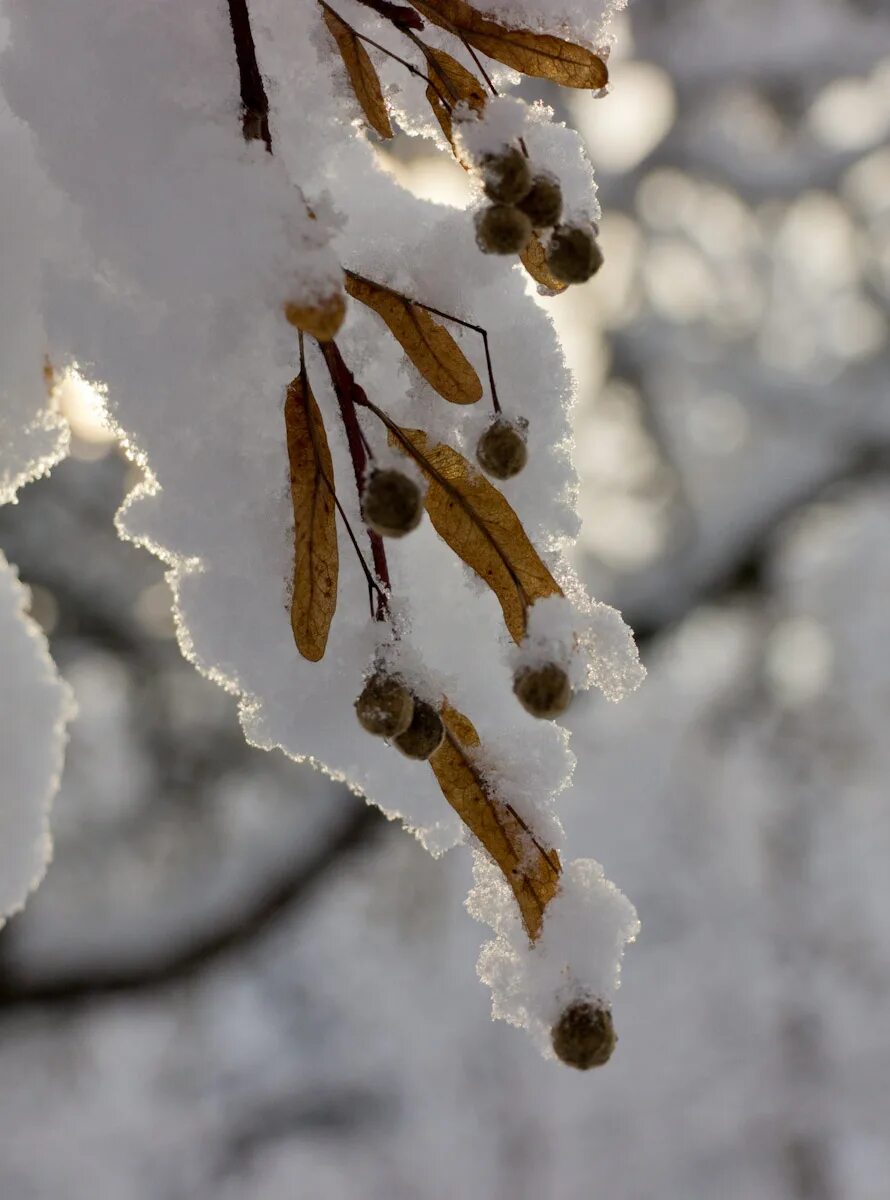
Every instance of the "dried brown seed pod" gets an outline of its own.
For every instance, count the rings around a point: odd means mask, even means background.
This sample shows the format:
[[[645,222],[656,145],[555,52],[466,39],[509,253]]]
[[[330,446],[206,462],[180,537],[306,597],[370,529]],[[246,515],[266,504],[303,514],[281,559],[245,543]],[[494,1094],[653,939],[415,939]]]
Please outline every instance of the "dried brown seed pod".
[[[365,730],[373,735],[386,738],[393,738],[404,732],[410,725],[414,709],[414,700],[407,688],[396,678],[381,672],[375,672],[367,680],[355,704],[357,718]]]
[[[552,175],[541,173],[534,176],[529,192],[516,206],[528,216],[534,228],[540,229],[554,227],[560,219],[563,204],[561,188],[558,182]]]
[[[366,522],[375,532],[383,536],[400,537],[415,529],[422,518],[423,504],[421,490],[417,483],[407,475],[395,469],[380,469],[373,472],[365,487],[362,503],[363,514]]]
[[[426,760],[441,746],[445,733],[444,725],[436,709],[428,703],[415,698],[411,723],[403,733],[392,739],[393,744],[407,757],[419,760]]]
[[[515,204],[526,196],[532,185],[532,177],[527,158],[516,147],[508,147],[500,153],[487,155],[482,158],[480,166],[485,194],[490,200],[503,204]]]
[[[562,225],[554,230],[546,251],[546,262],[552,273],[560,282],[568,284],[581,284],[591,278],[602,266],[604,259],[592,228],[588,226],[576,226]]]
[[[584,1070],[603,1065],[611,1058],[617,1041],[610,1009],[587,1000],[574,1002],[566,1008],[552,1028],[551,1037],[554,1052],[561,1061],[580,1070]]]
[[[475,218],[477,244],[484,253],[501,254],[522,253],[532,236],[532,227],[529,218],[514,207],[502,204],[494,204],[480,211]]]
[[[533,716],[544,719],[554,719],[562,714],[568,709],[573,695],[567,672],[557,663],[548,663],[541,666],[520,668],[514,678],[514,691],[522,706]]]
[[[524,467],[528,458],[527,446],[522,431],[512,422],[503,418],[497,418],[482,435],[477,443],[476,452],[477,460],[487,474],[498,480],[507,480],[518,474]]]

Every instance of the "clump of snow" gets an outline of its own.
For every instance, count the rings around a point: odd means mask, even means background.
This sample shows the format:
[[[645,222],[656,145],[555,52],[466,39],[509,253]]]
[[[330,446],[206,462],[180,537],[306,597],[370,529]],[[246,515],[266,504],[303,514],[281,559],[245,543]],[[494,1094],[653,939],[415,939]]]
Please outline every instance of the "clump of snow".
[[[584,595],[576,596],[575,604],[568,596],[554,595],[537,601],[530,610],[527,635],[522,644],[512,652],[513,668],[538,667],[553,662],[568,670],[573,689],[580,690],[595,686],[610,700],[617,701],[639,686],[645,675],[631,631],[616,610],[607,605],[589,601]]]
[[[597,221],[601,214],[590,160],[576,131],[555,120],[553,109],[540,102],[530,105],[516,97],[503,95],[489,99],[481,114],[458,108],[455,116],[465,118],[454,123],[458,146],[469,163],[479,163],[485,155],[501,153],[507,146],[516,145],[522,139],[528,152],[532,172],[546,172],[558,181],[562,192],[565,219],[581,221]]]
[[[494,863],[483,852],[476,852],[474,863],[475,885],[466,903],[471,915],[492,927],[496,936],[482,947],[477,966],[479,976],[492,990],[492,1015],[528,1030],[545,1055],[552,1055],[548,1031],[567,1003],[583,994],[610,1005],[619,984],[620,963],[624,947],[635,940],[640,925],[632,903],[606,878],[600,864],[590,859],[576,859],[565,866],[558,893],[546,909],[542,934],[536,943],[531,943],[520,920],[512,893]]]
[[[473,114],[467,112],[466,117],[457,127],[457,134],[471,160],[476,161],[489,154],[496,154],[522,137],[526,129],[528,118],[528,105],[518,98],[510,96],[500,96],[489,99],[484,109],[472,119]]]
[[[73,715],[73,702],[68,687],[62,682],[50,657],[44,634],[26,612],[29,594],[4,556],[0,553],[0,760],[4,764],[0,790],[0,923],[22,907],[29,892],[37,886],[52,855],[48,824],[49,808],[59,782],[67,738],[65,725]]]
[[[107,388],[107,417],[147,476],[118,514],[120,532],[167,562],[180,646],[198,668],[237,696],[248,740],[313,762],[403,820],[436,853],[465,838],[426,763],[411,762],[358,728],[352,706],[382,638],[369,613],[365,576],[341,524],[339,602],[323,662],[307,663],[294,647],[288,609],[294,550],[282,399],[300,367],[296,333],[284,318],[284,304],[317,302],[339,285],[342,266],[487,330],[499,395],[507,416],[530,415],[528,467],[503,490],[559,583],[572,593],[580,672],[614,698],[642,677],[628,632],[613,612],[590,605],[572,578],[565,550],[577,530],[576,481],[570,458],[572,385],[550,319],[531,299],[519,268],[478,252],[469,214],[418,200],[381,169],[368,139],[354,130],[354,102],[342,95],[342,70],[316,5],[280,0],[251,0],[250,11],[258,57],[269,95],[273,153],[242,138],[238,73],[228,15],[217,0],[194,0],[188,5],[135,0],[109,19],[105,0],[83,0],[77,5],[5,0],[11,43],[0,60],[0,87],[34,139],[47,176],[79,217],[71,254],[44,247],[46,340],[62,369],[73,362]],[[480,769],[545,837],[559,833],[552,802],[571,777],[574,761],[564,729],[529,718],[511,694],[512,657],[499,603],[424,520],[416,532],[385,544],[398,628],[397,666],[419,695],[447,699],[472,720],[481,735]],[[447,404],[411,365],[377,315],[353,301],[336,343],[367,395],[396,422],[470,451],[479,417]],[[550,111],[507,98],[490,101],[484,121],[467,125],[467,135],[503,139],[525,129],[533,162],[561,179],[569,211],[597,212],[590,168],[575,136],[553,121]],[[369,559],[348,443],[324,357],[308,338],[305,365],[328,432],[338,497]],[[363,408],[358,416],[370,450],[384,463],[392,461],[385,426]],[[482,338],[472,330],[448,326],[483,381],[488,379]],[[427,110],[424,89],[402,71],[398,103],[416,119]],[[374,15],[352,4],[346,10],[359,28],[377,28]]]

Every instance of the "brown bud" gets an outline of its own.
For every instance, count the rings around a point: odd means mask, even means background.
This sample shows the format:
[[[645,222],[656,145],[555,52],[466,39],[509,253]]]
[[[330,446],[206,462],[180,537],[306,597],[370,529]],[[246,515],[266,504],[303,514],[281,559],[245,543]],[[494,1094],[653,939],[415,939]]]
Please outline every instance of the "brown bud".
[[[554,1052],[561,1061],[580,1070],[584,1070],[603,1065],[611,1059],[617,1040],[610,1010],[586,1000],[579,1000],[567,1007],[552,1028],[551,1036]]]
[[[546,257],[547,264],[554,276],[561,282],[567,284],[578,284],[587,282],[600,268],[605,260],[591,227],[562,225],[554,230],[547,248]]]
[[[437,710],[427,703],[415,698],[411,723],[405,731],[393,739],[393,744],[407,757],[419,760],[426,760],[438,749],[444,738],[444,726]]]
[[[532,184],[532,178],[527,159],[516,147],[509,147],[500,153],[486,155],[481,162],[481,171],[485,194],[490,200],[503,204],[515,204],[526,196]]]
[[[480,211],[475,218],[477,244],[484,253],[501,254],[522,253],[532,236],[532,226],[527,216],[511,205],[495,204]]]
[[[562,714],[568,709],[573,695],[567,673],[562,667],[554,663],[549,663],[541,666],[521,668],[514,677],[514,692],[527,712],[536,717],[544,719],[554,719]]]
[[[554,227],[559,220],[562,210],[562,195],[559,183],[552,175],[542,173],[534,176],[530,190],[524,198],[517,204],[518,208],[528,216],[535,229]]]
[[[414,701],[408,689],[395,677],[378,672],[369,677],[355,703],[356,714],[360,723],[366,731],[376,736],[392,738],[404,732],[410,725],[414,709]]]
[[[373,472],[365,488],[362,504],[364,519],[375,532],[383,536],[402,537],[418,526],[422,516],[423,506],[421,491],[416,482],[408,476],[395,469],[381,469]]]
[[[346,312],[346,299],[341,291],[335,291],[313,305],[298,304],[290,301],[285,303],[285,315],[287,320],[299,330],[308,333],[322,343],[334,338],[342,325]]]
[[[525,439],[519,428],[508,420],[500,418],[495,420],[479,439],[476,449],[477,460],[487,474],[498,480],[507,480],[518,474],[527,463],[528,453]]]

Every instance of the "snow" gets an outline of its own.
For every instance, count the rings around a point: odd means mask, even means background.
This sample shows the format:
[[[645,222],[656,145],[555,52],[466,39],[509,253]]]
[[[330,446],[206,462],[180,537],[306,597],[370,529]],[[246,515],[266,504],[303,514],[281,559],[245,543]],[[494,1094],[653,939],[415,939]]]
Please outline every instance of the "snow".
[[[625,896],[606,879],[601,865],[590,859],[578,859],[566,864],[560,890],[547,909],[540,948],[531,946],[518,918],[512,893],[492,863],[482,854],[475,855],[475,886],[467,901],[470,914],[494,927],[496,937],[483,946],[478,963],[479,977],[492,988],[492,1015],[528,1029],[544,1055],[551,1057],[549,1030],[567,1004],[579,996],[592,997],[610,1007],[619,984],[620,962],[625,945],[635,940],[640,927],[636,912]]]
[[[181,650],[202,672],[236,696],[248,741],[315,764],[403,821],[436,854],[466,837],[426,764],[411,763],[357,729],[351,706],[382,639],[368,611],[361,569],[341,529],[340,600],[323,663],[309,664],[294,649],[287,608],[293,549],[282,405],[285,388],[299,370],[295,332],[284,317],[285,305],[316,303],[340,287],[340,264],[487,329],[505,411],[529,416],[529,467],[505,492],[572,602],[584,664],[577,674],[579,687],[596,683],[615,699],[642,678],[635,649],[617,614],[592,609],[566,559],[577,530],[575,476],[569,457],[572,384],[548,317],[529,296],[524,274],[477,252],[470,213],[417,200],[381,169],[370,141],[354,128],[355,104],[315,4],[252,0],[251,22],[269,94],[274,154],[240,135],[238,80],[231,29],[218,0],[197,0],[185,9],[169,0],[137,0],[110,17],[101,0],[33,6],[22,0],[5,0],[10,42],[0,62],[0,87],[35,141],[48,197],[75,215],[64,253],[43,251],[46,303],[39,304],[52,359],[100,385],[108,421],[144,475],[117,515],[120,533],[165,561]],[[564,732],[525,715],[511,693],[512,655],[498,606],[426,523],[387,551],[399,629],[399,659],[421,695],[447,699],[477,724],[492,781],[521,780],[515,799],[532,823],[556,834],[553,799],[568,786],[575,761]],[[396,422],[447,440],[472,457],[477,421],[446,405],[406,360],[375,315],[352,302],[337,344],[362,385]],[[527,129],[533,160],[563,181],[568,211],[596,212],[592,175],[576,134],[553,122],[549,110],[506,98],[487,106],[495,131],[520,121]],[[362,529],[345,435],[321,355],[307,345],[308,378],[326,418],[340,500],[355,529]],[[418,128],[427,109],[422,92],[403,70],[395,86],[390,61],[384,81]],[[454,326],[455,337],[484,379],[485,363],[479,334]],[[361,425],[376,455],[388,459],[386,430],[363,411]],[[377,28],[378,19],[366,8],[354,16],[360,28]],[[545,24],[566,14],[556,8],[538,14]]]
[[[618,702],[639,686],[646,676],[630,631],[616,610],[606,605],[589,601],[576,582],[572,584],[566,596],[545,597],[534,604],[529,613],[528,633],[522,644],[512,652],[514,671],[524,667],[538,667],[554,661],[567,668],[573,689],[582,690],[595,686],[611,701]]]
[[[26,897],[41,880],[51,856],[49,806],[58,787],[66,741],[66,723],[74,713],[69,689],[60,679],[48,651],[46,640],[36,623],[27,616],[28,594],[4,556],[0,553],[0,761],[4,764],[0,789],[0,923],[23,907]]]
[[[142,619],[141,594],[163,590],[158,560],[112,540],[108,524],[125,471],[115,458],[70,461],[0,514],[3,543],[24,574],[58,597],[57,655],[76,686],[90,733],[73,739],[56,830],[56,864],[40,891],[4,933],[4,986],[13,996],[0,1010],[0,1194],[153,1200],[160,1195],[262,1200],[302,1191],[327,1197],[539,1197],[568,1200],[602,1190],[615,1200],[815,1196],[884,1200],[890,1167],[887,1102],[890,991],[886,608],[889,504],[885,456],[855,458],[856,446],[879,447],[886,425],[888,341],[857,362],[818,346],[832,368],[822,382],[806,378],[807,363],[764,372],[756,333],[777,315],[811,334],[806,290],[772,267],[775,220],[811,188],[840,198],[855,223],[854,272],[886,297],[887,158],[880,146],[830,155],[808,127],[807,106],[838,78],[869,75],[889,44],[886,6],[830,0],[678,1],[633,6],[635,59],[670,68],[677,118],[656,150],[632,169],[599,170],[607,274],[547,305],[578,375],[575,459],[581,480],[577,573],[646,630],[647,685],[616,707],[592,692],[570,711],[575,781],[556,798],[569,855],[594,857],[637,903],[643,931],[625,960],[614,1012],[620,1043],[609,1067],[588,1077],[566,1071],[490,1015],[489,997],[473,975],[480,928],[460,906],[470,884],[470,854],[434,860],[391,826],[349,858],[332,859],[316,887],[238,949],[160,987],[144,983],[111,998],[88,989],[103,973],[149,965],[249,903],[281,863],[270,848],[277,835],[297,862],[350,800],[312,771],[242,744],[227,695],[200,678]],[[669,285],[656,210],[675,222],[677,198],[697,229],[692,269]],[[88,986],[75,1000],[46,1006],[16,992],[30,981],[65,984],[74,975]],[[618,98],[629,39],[623,29],[610,65]],[[716,306],[699,305],[698,280],[718,279]],[[126,742],[126,754],[97,756],[92,748],[110,736]],[[244,864],[243,887],[216,890],[218,862],[227,881]],[[583,95],[571,114],[612,109]],[[820,285],[827,302],[846,272],[840,270]],[[531,396],[522,411],[537,421],[540,398]],[[746,153],[733,138],[745,113]],[[692,229],[668,230],[686,246]]]

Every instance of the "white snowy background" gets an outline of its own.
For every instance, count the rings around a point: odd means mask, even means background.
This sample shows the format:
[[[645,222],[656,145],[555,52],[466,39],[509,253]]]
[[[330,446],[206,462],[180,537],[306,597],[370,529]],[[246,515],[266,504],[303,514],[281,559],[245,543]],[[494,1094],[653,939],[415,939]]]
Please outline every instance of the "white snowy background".
[[[596,856],[637,906],[644,929],[626,958],[617,1010],[620,1045],[610,1066],[584,1077],[541,1059],[531,1042],[489,1017],[490,997],[474,975],[480,929],[461,907],[471,882],[468,855],[433,858],[376,812],[309,770],[245,746],[232,699],[197,675],[177,651],[161,565],[114,535],[113,512],[138,479],[75,388],[65,394],[74,454],[0,512],[0,546],[32,591],[31,607],[80,706],[53,820],[56,859],[44,885],[0,936],[0,1196],[13,1199],[276,1200],[280,1197],[557,1200],[600,1195],[631,1200],[885,1200],[890,1169],[890,805],[888,594],[890,590],[890,15],[869,0],[642,0],[619,26],[608,102],[535,88],[584,134],[598,171],[607,267],[592,283],[550,304],[580,384],[576,428],[583,525],[576,567],[599,598],[618,605],[638,632],[649,680],[616,709],[592,695],[570,714],[579,773],[560,805],[568,846]],[[408,139],[392,148],[390,169],[420,195],[465,203],[464,173]]]

